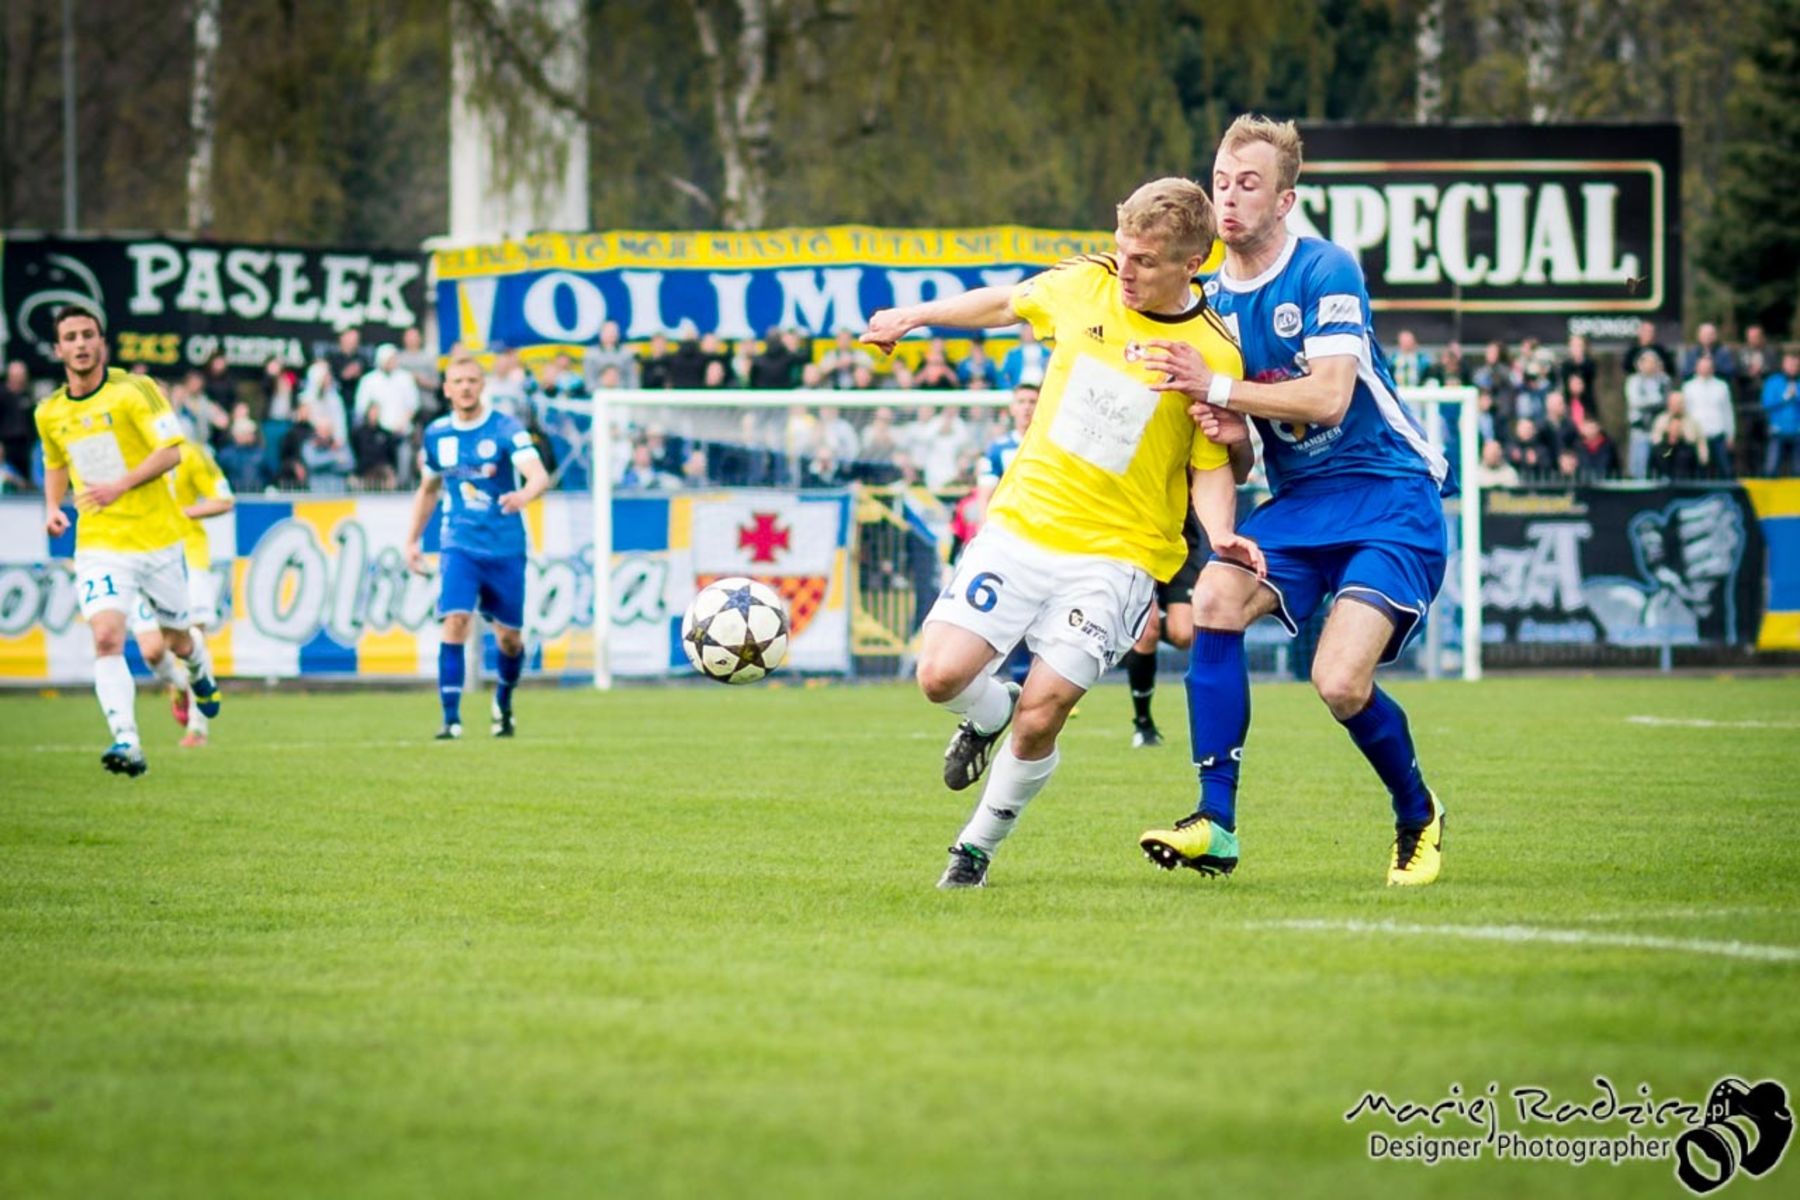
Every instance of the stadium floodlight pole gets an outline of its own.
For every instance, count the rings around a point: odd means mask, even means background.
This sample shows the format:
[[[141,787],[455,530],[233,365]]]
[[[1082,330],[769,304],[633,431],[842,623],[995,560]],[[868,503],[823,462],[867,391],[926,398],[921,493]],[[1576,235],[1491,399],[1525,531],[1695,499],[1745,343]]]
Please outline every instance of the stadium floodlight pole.
[[[64,231],[72,233],[78,230],[78,194],[76,136],[75,66],[74,54],[73,0],[62,0],[61,10],[62,26],[61,54],[64,192]]]

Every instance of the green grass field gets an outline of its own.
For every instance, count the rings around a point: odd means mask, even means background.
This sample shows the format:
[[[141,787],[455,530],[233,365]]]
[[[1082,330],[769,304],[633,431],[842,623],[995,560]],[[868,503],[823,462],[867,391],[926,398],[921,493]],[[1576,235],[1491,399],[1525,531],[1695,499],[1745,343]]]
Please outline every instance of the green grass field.
[[[432,694],[232,694],[209,750],[183,753],[158,699],[139,695],[153,769],[136,782],[102,774],[103,723],[88,693],[0,701],[0,1196],[619,1196],[1678,1195],[1670,1164],[1371,1163],[1365,1138],[1394,1125],[1342,1117],[1366,1090],[1424,1102],[1498,1083],[1591,1103],[1595,1078],[1698,1102],[1724,1074],[1800,1087],[1800,838],[1800,679],[1552,679],[1394,685],[1410,712],[1427,776],[1449,806],[1444,880],[1414,893],[1380,886],[1390,831],[1386,795],[1308,689],[1259,686],[1242,803],[1244,864],[1229,881],[1155,872],[1134,846],[1139,829],[1187,811],[1191,791],[1179,682],[1166,679],[1158,704],[1170,746],[1132,752],[1121,686],[1091,696],[1065,738],[1063,768],[998,859],[986,891],[945,894],[932,888],[973,793],[951,796],[937,779],[948,718],[902,687],[522,691],[520,740],[436,745]],[[1796,1194],[1800,1163],[1723,1194]]]

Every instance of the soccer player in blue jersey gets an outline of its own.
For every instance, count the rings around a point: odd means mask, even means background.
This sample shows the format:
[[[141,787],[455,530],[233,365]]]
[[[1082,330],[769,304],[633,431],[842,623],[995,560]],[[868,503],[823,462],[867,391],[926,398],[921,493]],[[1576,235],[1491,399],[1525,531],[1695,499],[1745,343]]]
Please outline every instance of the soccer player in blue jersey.
[[[493,625],[498,645],[498,678],[492,709],[494,737],[513,737],[512,696],[522,674],[527,537],[521,512],[550,486],[548,476],[528,433],[515,418],[488,407],[483,400],[484,370],[474,358],[459,358],[450,364],[443,384],[453,412],[428,424],[423,438],[421,483],[416,493],[407,547],[408,564],[418,573],[427,571],[420,541],[433,507],[440,508],[440,593],[436,610],[443,626],[439,655],[439,689],[444,721],[437,740],[453,740],[461,737],[460,704],[465,676],[465,651],[475,610]]]
[[[1405,713],[1374,681],[1377,665],[1392,662],[1423,625],[1446,568],[1446,528],[1441,496],[1455,490],[1447,464],[1403,405],[1374,335],[1369,295],[1356,257],[1327,240],[1297,237],[1286,228],[1301,164],[1301,139],[1293,123],[1245,115],[1228,128],[1216,157],[1212,189],[1227,257],[1202,290],[1241,342],[1245,371],[1242,381],[1215,372],[1190,348],[1171,341],[1150,347],[1168,372],[1166,386],[1187,393],[1202,431],[1222,441],[1244,436],[1233,414],[1248,414],[1260,432],[1272,497],[1247,518],[1239,531],[1262,546],[1269,567],[1263,580],[1216,555],[1203,571],[1193,599],[1196,630],[1187,680],[1193,752],[1200,779],[1197,810],[1168,829],[1149,830],[1139,840],[1148,855],[1164,868],[1188,866],[1208,874],[1233,870],[1238,858],[1236,791],[1250,708],[1243,632],[1249,622],[1273,613],[1293,635],[1328,594],[1335,596],[1317,651],[1311,679],[1322,699],[1385,784],[1392,798],[1396,829],[1386,874],[1389,886],[1432,884],[1440,873],[1444,808],[1422,779]]]

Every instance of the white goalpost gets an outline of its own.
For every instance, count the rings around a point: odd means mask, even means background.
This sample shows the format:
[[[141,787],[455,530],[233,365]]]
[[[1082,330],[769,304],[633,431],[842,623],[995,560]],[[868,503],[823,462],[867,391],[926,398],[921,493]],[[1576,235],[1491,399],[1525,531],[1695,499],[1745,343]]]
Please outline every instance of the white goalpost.
[[[615,389],[599,391],[587,400],[553,400],[551,408],[587,415],[593,542],[593,686],[607,690],[613,683],[608,614],[612,612],[613,507],[615,430],[625,421],[691,438],[710,435],[724,442],[745,412],[771,412],[798,406],[808,409],[909,409],[921,406],[1003,409],[1011,398],[1005,391],[865,390],[757,390],[735,389]],[[1476,468],[1479,460],[1477,394],[1473,387],[1401,388],[1401,397],[1419,413],[1430,444],[1441,450],[1446,446],[1443,405],[1459,405],[1457,448],[1461,494],[1459,545],[1469,552],[1460,553],[1461,635],[1461,679],[1481,678],[1480,531],[1481,507]],[[1427,678],[1441,678],[1444,655],[1443,622],[1430,621],[1420,658]]]
[[[1470,386],[1400,388],[1401,398],[1420,411],[1429,444],[1441,451],[1445,448],[1444,404],[1458,405],[1456,474],[1460,483],[1457,570],[1461,602],[1460,625],[1461,640],[1460,677],[1469,682],[1482,678],[1481,546],[1481,494],[1479,478],[1479,433],[1478,390]],[[1444,622],[1435,620],[1428,622],[1423,656],[1426,676],[1434,680],[1442,676]]]
[[[607,623],[601,617],[612,608],[612,548],[613,450],[612,431],[622,414],[646,415],[654,419],[644,422],[692,437],[707,425],[726,433],[731,422],[706,421],[705,413],[784,410],[796,406],[812,410],[832,406],[840,409],[913,408],[926,405],[971,408],[1005,409],[1011,394],[996,390],[798,389],[794,390],[731,389],[610,389],[598,391],[587,401],[563,406],[590,414],[590,469],[594,539],[594,688],[608,690],[613,684]]]

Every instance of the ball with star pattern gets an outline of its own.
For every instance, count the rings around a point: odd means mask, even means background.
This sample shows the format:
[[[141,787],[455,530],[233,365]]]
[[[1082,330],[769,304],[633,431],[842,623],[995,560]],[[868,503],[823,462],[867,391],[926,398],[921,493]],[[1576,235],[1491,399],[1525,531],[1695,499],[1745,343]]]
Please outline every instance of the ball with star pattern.
[[[763,583],[742,576],[717,580],[700,589],[682,620],[681,639],[686,655],[696,670],[714,681],[737,685],[758,681],[781,665],[787,654],[789,623],[787,609],[779,594]]]

